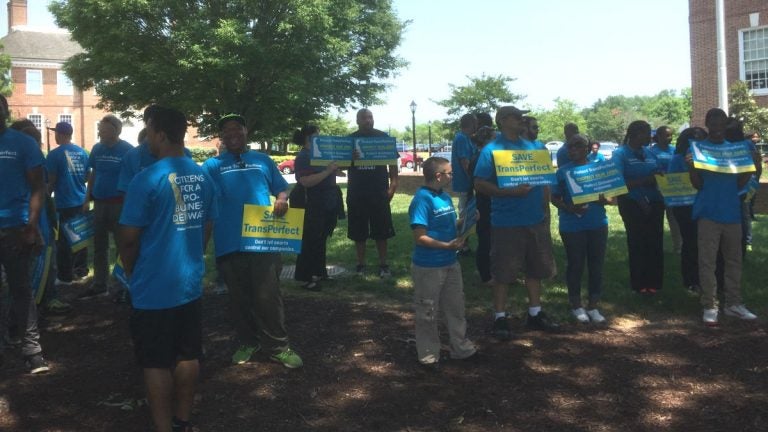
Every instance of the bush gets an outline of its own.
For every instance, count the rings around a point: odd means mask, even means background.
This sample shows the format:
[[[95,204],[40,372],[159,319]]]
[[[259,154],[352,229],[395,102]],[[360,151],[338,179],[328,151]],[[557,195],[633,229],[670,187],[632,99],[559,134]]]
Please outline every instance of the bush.
[[[192,159],[197,163],[201,163],[208,159],[217,155],[217,150],[210,148],[188,148],[192,156]]]

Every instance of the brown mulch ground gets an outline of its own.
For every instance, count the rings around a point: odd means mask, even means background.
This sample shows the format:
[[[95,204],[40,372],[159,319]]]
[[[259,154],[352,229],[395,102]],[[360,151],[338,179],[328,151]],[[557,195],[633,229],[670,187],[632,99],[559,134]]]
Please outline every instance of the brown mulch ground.
[[[236,346],[228,317],[226,296],[207,295],[204,300],[206,360],[204,364],[194,418],[201,431],[359,431],[525,431],[768,431],[768,342],[764,323],[725,321],[719,330],[704,329],[698,322],[672,321],[647,322],[629,317],[615,318],[609,327],[598,329],[568,324],[563,333],[554,335],[527,331],[516,321],[517,336],[512,342],[500,343],[487,336],[488,316],[469,317],[470,336],[482,347],[483,358],[474,363],[446,361],[439,373],[424,371],[415,363],[412,314],[408,308],[293,297],[286,298],[286,310],[293,347],[305,358],[306,367],[292,372],[260,356],[247,365],[233,366],[228,361]],[[139,373],[134,364],[127,328],[128,307],[115,305],[105,297],[76,303],[77,311],[66,317],[47,321],[42,340],[53,370],[48,375],[28,376],[16,356],[7,356],[0,374],[0,431],[151,431]]]

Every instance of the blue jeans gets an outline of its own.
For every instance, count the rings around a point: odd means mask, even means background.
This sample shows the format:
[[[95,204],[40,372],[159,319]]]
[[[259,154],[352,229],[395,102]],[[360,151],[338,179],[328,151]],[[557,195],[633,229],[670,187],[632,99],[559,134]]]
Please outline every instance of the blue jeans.
[[[565,249],[567,262],[566,267],[566,279],[569,301],[572,308],[581,307],[581,281],[585,266],[585,261],[588,268],[588,289],[589,305],[594,307],[599,302],[602,290],[603,274],[603,268],[606,250],[608,230],[607,225],[597,229],[571,232],[560,232]]]

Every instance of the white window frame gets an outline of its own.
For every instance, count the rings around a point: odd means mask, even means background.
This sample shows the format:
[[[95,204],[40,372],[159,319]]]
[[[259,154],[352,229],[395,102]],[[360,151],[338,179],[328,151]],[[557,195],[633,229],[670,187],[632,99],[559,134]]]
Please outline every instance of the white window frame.
[[[42,131],[43,129],[44,122],[42,114],[37,113],[33,113],[28,115],[27,114],[27,119],[31,121],[35,126],[38,130]]]
[[[739,61],[739,75],[740,79],[746,82],[750,88],[751,94],[758,96],[763,95],[768,95],[768,26],[762,26],[758,27],[752,27],[739,30],[738,35]],[[764,79],[765,83],[763,88],[751,89],[751,85],[746,76],[746,71],[744,45],[744,38],[746,33],[755,32],[758,31],[763,32],[765,36],[765,43],[764,48],[760,48],[766,52],[761,59],[756,61],[762,61],[766,63],[765,70],[766,75]]]
[[[57,95],[74,95],[74,89],[73,84],[71,80],[64,71],[59,70],[57,73]]]
[[[43,75],[43,71],[40,69],[26,69],[26,94],[35,95],[43,95],[44,88]],[[38,74],[39,78],[39,89],[35,87],[30,87],[30,77]]]
[[[66,122],[70,124],[73,128],[73,131],[74,131],[74,123],[72,114],[68,113],[63,113],[58,115],[58,119],[57,123],[60,122]],[[73,136],[74,136],[74,132],[73,132]]]

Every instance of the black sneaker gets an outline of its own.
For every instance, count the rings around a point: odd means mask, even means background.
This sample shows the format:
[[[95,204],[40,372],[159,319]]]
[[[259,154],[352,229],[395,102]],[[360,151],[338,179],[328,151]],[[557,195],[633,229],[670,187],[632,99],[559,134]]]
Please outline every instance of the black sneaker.
[[[381,265],[379,271],[379,277],[382,279],[387,279],[391,277],[391,271],[388,265]]]
[[[534,316],[528,314],[526,323],[528,327],[532,329],[552,332],[556,332],[560,330],[560,325],[556,322],[552,320],[542,311],[538,315]]]
[[[39,374],[47,372],[50,370],[48,364],[42,356],[40,353],[26,357],[26,365],[30,374]]]
[[[493,324],[492,335],[498,339],[503,341],[511,339],[511,332],[509,326],[509,322],[507,317],[500,317],[496,318]]]

